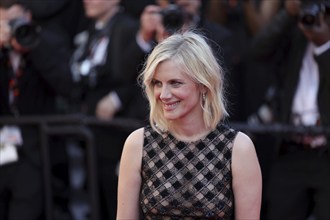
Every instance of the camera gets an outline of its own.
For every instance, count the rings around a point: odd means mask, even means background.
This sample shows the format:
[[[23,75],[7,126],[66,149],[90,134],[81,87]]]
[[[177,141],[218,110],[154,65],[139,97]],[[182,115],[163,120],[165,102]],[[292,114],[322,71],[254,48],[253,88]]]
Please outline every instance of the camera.
[[[165,29],[169,34],[172,34],[178,31],[183,26],[184,22],[184,13],[182,9],[180,7],[173,3],[170,3],[169,5],[160,12],[162,16],[162,22]]]
[[[302,9],[299,14],[299,22],[306,28],[312,28],[320,25],[320,15],[323,14],[328,16],[329,14],[330,6],[329,2],[307,2],[303,5]]]
[[[16,39],[17,43],[22,47],[26,49],[31,49],[38,45],[39,41],[40,29],[40,27],[33,24],[33,23],[22,17],[18,17],[20,18],[16,18],[9,21],[9,25],[11,29],[11,37]]]

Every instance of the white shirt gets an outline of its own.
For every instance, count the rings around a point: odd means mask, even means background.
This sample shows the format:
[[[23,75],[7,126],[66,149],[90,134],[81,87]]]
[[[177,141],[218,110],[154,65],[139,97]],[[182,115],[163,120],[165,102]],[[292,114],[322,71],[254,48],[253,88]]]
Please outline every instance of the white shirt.
[[[318,66],[313,56],[315,55],[319,55],[323,53],[330,48],[330,40],[328,42],[318,47],[311,43],[308,44],[303,60],[302,66],[300,70],[300,75],[297,89],[294,98],[292,108],[292,112],[294,116],[294,121],[292,122],[296,125],[315,125],[319,117],[319,111],[317,103],[317,97],[319,86],[319,71]]]

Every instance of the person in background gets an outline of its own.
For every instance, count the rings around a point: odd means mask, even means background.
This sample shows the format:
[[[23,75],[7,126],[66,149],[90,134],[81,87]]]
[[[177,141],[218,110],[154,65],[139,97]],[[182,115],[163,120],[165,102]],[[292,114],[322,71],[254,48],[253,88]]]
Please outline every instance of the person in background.
[[[233,48],[235,52],[232,67],[234,73],[232,81],[235,82],[240,92],[236,99],[239,104],[238,107],[239,117],[237,121],[241,123],[246,123],[253,128],[261,124],[265,124],[271,121],[271,117],[268,111],[273,104],[273,99],[275,99],[276,91],[273,86],[276,81],[276,68],[269,68],[274,63],[266,62],[261,62],[255,59],[253,55],[252,41],[254,37],[263,27],[267,25],[270,21],[284,6],[284,0],[209,0],[206,7],[206,15],[208,19],[223,25],[232,32]],[[249,136],[254,142],[258,156],[263,175],[263,187],[267,188],[271,164],[272,164],[275,146],[275,138],[273,134],[264,132],[259,133],[246,130]],[[261,218],[264,219],[266,214],[266,208],[265,199],[262,199],[262,205]],[[265,191],[263,191],[263,197],[265,197]]]
[[[282,6],[283,0],[276,1],[262,0],[245,0],[241,1],[233,0],[220,1],[216,0],[209,0],[206,5],[206,15],[209,20],[225,25],[228,29],[235,28],[231,26],[239,16],[243,16],[244,18],[247,31],[252,35],[258,34],[259,30],[271,20],[273,16],[275,16]],[[235,15],[235,11],[239,9],[242,15]]]
[[[124,114],[125,108],[131,95],[130,88],[135,82],[136,75],[123,72],[126,69],[121,67],[124,47],[129,41],[130,34],[125,32],[132,30],[136,24],[135,20],[128,16],[120,5],[120,0],[108,1],[84,0],[84,7],[87,18],[92,20],[90,27],[85,31],[78,34],[75,38],[76,49],[72,57],[71,62],[72,73],[77,85],[76,98],[77,110],[88,115],[94,115],[101,119],[109,120],[116,115]]]
[[[41,29],[34,24],[31,12],[22,1],[14,0],[0,0],[0,7],[0,116],[14,117],[19,118],[23,116],[43,116],[56,113],[56,96],[61,95],[69,98],[73,82],[68,62],[71,54],[64,46],[61,36],[45,28]],[[43,183],[41,174],[42,168],[40,158],[40,148],[41,144],[39,140],[40,134],[39,126],[29,124],[21,125],[2,125],[0,130],[0,219],[5,220],[29,219],[33,220],[42,219],[43,207]]]
[[[128,43],[134,35],[129,33],[137,28],[137,21],[128,15],[125,10],[121,7],[120,0],[103,1],[95,0],[83,0],[86,17],[92,21],[88,29],[80,33],[75,37],[76,49],[72,56],[71,63],[71,67],[75,85],[73,92],[74,98],[71,107],[73,113],[81,113],[98,119],[104,121],[109,121],[116,117],[134,117],[129,113],[134,112],[134,108],[130,104],[134,98],[134,93],[133,88],[136,83],[137,72],[127,72],[123,60],[124,52]],[[94,136],[99,180],[101,216],[102,219],[114,219],[116,211],[117,185],[117,180],[116,167],[119,160],[123,144],[128,134],[120,130],[97,125],[91,127]],[[79,145],[71,143],[69,148],[80,149]]]
[[[233,80],[241,91],[237,99],[240,104],[239,108],[240,115],[239,120],[245,122],[251,114],[255,113],[260,106],[264,104],[266,91],[273,84],[275,77],[275,73],[271,73],[265,76],[264,72],[269,71],[268,66],[254,60],[251,54],[251,42],[253,38],[272,18],[283,6],[283,0],[271,1],[273,0],[226,0],[222,1],[214,0],[209,0],[206,6],[206,15],[208,19],[224,26],[232,32],[233,43],[233,50],[235,51],[235,55],[232,66],[235,73]],[[259,80],[255,81],[253,76],[257,76]]]
[[[26,4],[31,11],[32,12],[34,21],[43,28],[51,29],[56,32],[64,38],[68,43],[72,50],[73,44],[73,40],[75,35],[86,28],[89,22],[86,17],[84,13],[83,4],[83,0],[59,0],[55,1],[51,0],[35,1],[24,0]]]
[[[234,217],[238,219],[259,219],[260,213],[262,184],[260,167],[252,141],[244,133],[234,130],[224,123],[224,119],[228,114],[225,107],[223,88],[224,72],[203,35],[190,31],[178,33],[172,35],[161,42],[153,49],[146,62],[145,68],[140,76],[150,105],[150,124],[133,132],[126,140],[121,158],[118,189],[118,204],[117,219],[138,219],[142,208],[144,218],[149,219],[158,218],[181,219],[187,218],[216,219],[230,219]]]
[[[330,126],[330,65],[329,61],[330,55],[330,27],[329,16],[330,2],[325,0],[316,1],[302,0],[287,0],[284,7],[260,33],[255,37],[253,50],[254,55],[260,62],[268,62],[275,59],[278,64],[275,68],[278,74],[278,89],[277,108],[273,109],[274,115],[273,122],[288,124],[299,127],[310,127],[312,131],[314,126]],[[316,219],[330,219],[330,213],[328,205],[330,201],[330,170],[329,149],[330,143],[329,134],[323,133],[319,134],[307,133],[300,134],[294,133],[289,133],[282,136],[278,142],[275,161],[270,174],[269,186],[267,190],[268,200],[268,219],[306,219],[312,212]]]

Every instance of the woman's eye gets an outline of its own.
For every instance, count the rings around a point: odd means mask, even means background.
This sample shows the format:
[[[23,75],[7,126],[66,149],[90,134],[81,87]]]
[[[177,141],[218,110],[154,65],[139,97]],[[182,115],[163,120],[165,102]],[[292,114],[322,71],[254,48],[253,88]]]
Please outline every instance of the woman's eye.
[[[151,82],[153,86],[160,87],[162,85],[160,81],[156,80],[152,80],[152,82]]]
[[[172,86],[177,87],[181,86],[183,84],[181,82],[177,81],[172,81],[171,84]]]

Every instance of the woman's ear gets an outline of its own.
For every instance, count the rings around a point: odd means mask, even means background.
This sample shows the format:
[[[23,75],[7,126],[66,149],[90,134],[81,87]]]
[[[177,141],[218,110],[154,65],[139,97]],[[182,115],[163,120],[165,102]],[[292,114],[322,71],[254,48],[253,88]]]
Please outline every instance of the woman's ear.
[[[207,87],[201,84],[198,86],[200,87],[200,91],[202,94],[206,94],[208,90]]]

